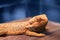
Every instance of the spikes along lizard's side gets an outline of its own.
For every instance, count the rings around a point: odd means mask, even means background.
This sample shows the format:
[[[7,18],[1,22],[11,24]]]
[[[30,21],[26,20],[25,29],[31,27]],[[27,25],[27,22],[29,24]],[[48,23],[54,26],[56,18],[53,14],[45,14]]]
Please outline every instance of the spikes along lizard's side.
[[[29,20],[25,22],[17,22],[5,23],[0,24],[0,35],[6,34],[7,35],[11,35],[24,34],[34,36],[45,36],[45,34],[41,33],[37,33],[39,30],[41,32],[45,30],[46,29],[46,25],[48,21],[48,20],[45,14],[43,14],[35,16]]]

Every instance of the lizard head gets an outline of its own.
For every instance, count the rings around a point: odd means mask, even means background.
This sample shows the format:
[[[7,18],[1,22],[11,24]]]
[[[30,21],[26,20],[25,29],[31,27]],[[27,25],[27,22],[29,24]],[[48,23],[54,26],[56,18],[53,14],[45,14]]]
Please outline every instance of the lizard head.
[[[46,26],[48,22],[47,16],[44,14],[40,14],[42,15],[38,15],[34,17],[30,20],[29,21],[29,22],[31,26],[30,25],[30,30],[37,31],[41,31],[45,30]]]

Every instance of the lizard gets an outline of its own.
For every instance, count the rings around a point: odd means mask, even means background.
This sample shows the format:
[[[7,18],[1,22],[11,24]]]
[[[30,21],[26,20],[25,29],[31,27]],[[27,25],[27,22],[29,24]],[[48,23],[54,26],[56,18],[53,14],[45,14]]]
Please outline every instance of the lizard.
[[[14,35],[23,34],[33,36],[42,37],[40,36],[45,36],[45,34],[43,33],[36,33],[39,32],[44,32],[42,31],[46,30],[46,26],[48,22],[48,19],[46,15],[44,14],[40,14],[42,15],[38,15],[33,17],[27,21],[23,22],[17,22],[5,23],[1,23],[0,26],[0,35],[6,34],[7,35]]]

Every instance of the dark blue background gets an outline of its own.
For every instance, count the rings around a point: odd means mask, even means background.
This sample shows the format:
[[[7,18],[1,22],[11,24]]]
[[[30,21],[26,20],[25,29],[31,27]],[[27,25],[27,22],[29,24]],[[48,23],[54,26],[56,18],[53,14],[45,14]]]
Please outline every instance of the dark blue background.
[[[0,23],[14,20],[22,19],[27,17],[31,17],[37,15],[44,13],[46,14],[49,20],[53,21],[60,22],[60,0],[0,0]]]

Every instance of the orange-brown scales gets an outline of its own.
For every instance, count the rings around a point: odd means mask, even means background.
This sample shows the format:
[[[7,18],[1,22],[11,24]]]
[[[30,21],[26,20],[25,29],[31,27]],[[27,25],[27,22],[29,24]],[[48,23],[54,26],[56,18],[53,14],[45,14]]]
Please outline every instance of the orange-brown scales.
[[[17,22],[5,23],[0,24],[0,35],[6,34],[7,35],[11,35],[24,34],[32,36],[45,36],[45,34],[41,33],[36,33],[39,32],[43,32],[46,28],[46,26],[48,22],[48,20],[45,14],[40,14],[42,15],[38,15],[33,17],[29,20],[25,22]]]

